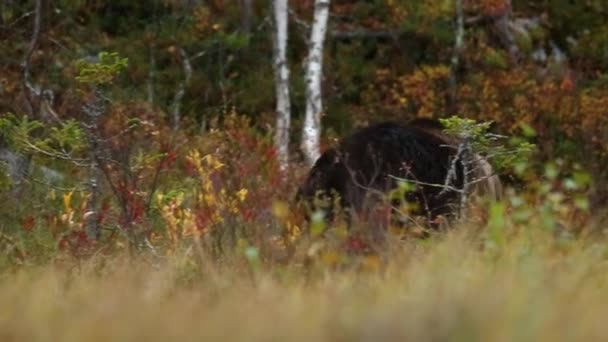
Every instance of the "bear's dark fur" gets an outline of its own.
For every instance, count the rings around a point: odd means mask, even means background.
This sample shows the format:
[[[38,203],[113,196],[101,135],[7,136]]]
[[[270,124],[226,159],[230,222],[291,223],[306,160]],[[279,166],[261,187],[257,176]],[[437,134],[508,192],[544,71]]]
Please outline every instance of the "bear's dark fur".
[[[439,215],[450,216],[454,213],[454,208],[458,203],[459,196],[458,192],[437,186],[444,184],[456,150],[451,140],[441,134],[436,134],[441,124],[432,121],[421,120],[405,125],[392,122],[381,123],[364,128],[345,138],[335,147],[324,152],[311,169],[307,178],[299,189],[296,199],[310,205],[319,194],[329,200],[330,204],[327,210],[330,218],[335,208],[333,204],[338,204],[352,216],[363,213],[377,202],[381,196],[386,194],[398,185],[396,177],[417,181],[416,190],[407,194],[405,200],[416,205],[415,215],[421,215],[433,220]],[[456,174],[450,186],[459,190],[462,186],[462,163],[456,162]],[[339,194],[339,203],[335,196]]]

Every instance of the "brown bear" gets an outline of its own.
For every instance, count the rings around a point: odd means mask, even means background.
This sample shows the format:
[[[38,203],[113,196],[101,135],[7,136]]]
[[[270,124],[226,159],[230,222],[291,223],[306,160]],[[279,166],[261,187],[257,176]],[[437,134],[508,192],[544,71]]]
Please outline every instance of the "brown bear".
[[[440,123],[434,120],[420,119],[406,124],[387,122],[376,124],[359,130],[343,139],[336,147],[326,150],[316,162],[298,191],[295,199],[301,203],[305,203],[309,211],[319,207],[320,202],[330,221],[338,211],[338,205],[346,215],[349,222],[354,218],[364,217],[380,203],[389,204],[392,209],[402,206],[404,200],[410,207],[409,216],[421,216],[427,219],[431,226],[436,226],[437,218],[441,216],[450,219],[457,214],[463,182],[464,164],[459,160],[454,160],[459,140],[444,133]],[[500,190],[500,184],[489,163],[480,156],[475,154],[473,160],[471,193],[487,193],[496,197]],[[399,179],[406,179],[415,186],[401,198],[391,196],[387,202],[387,197],[398,185]],[[449,168],[455,168],[448,178]]]

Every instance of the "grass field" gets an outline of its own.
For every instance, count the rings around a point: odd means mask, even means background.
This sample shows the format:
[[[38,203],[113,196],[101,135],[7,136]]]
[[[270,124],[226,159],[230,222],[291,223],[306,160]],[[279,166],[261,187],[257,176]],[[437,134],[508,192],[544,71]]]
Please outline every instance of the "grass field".
[[[394,242],[390,251],[383,258],[361,257],[360,267],[329,267],[320,262],[310,266],[307,273],[300,264],[252,266],[237,257],[218,266],[201,260],[194,251],[186,251],[155,261],[124,256],[98,256],[86,261],[56,261],[44,266],[21,267],[2,273],[0,280],[0,341],[161,341],[216,340],[270,341],[374,341],[385,340],[418,341],[602,341],[608,340],[608,245],[605,238],[569,238],[534,230],[521,230],[508,236],[499,244],[491,244],[480,234],[461,229],[426,241]]]

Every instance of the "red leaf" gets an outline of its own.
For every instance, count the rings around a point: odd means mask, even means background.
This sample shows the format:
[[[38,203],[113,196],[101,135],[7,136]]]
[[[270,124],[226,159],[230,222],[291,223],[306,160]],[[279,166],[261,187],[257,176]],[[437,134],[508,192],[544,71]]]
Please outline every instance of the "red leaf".
[[[31,232],[33,229],[35,225],[35,220],[33,216],[26,216],[26,217],[22,219],[21,223],[23,230],[25,230],[27,232]]]

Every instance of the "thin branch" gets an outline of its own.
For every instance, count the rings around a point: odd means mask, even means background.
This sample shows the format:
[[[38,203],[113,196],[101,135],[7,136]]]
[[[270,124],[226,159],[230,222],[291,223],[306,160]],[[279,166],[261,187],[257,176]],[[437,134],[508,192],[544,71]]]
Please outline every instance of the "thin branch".
[[[266,27],[267,26],[271,25],[271,16],[265,16],[261,21],[259,25],[256,27],[255,31],[256,33],[260,31]]]
[[[292,9],[290,8],[288,11],[289,14],[297,25],[301,26],[302,28],[308,32],[311,28],[311,25],[307,22],[299,17],[297,13]]]
[[[477,24],[486,20],[487,18],[483,15],[477,15],[473,16],[467,17],[464,19],[464,24],[468,26],[476,25]]]
[[[311,30],[311,25],[307,22],[299,17],[295,11],[290,8],[288,12],[290,16],[293,20],[296,25],[301,36],[301,37],[307,46],[309,43],[309,38],[308,34]]]
[[[65,153],[56,153],[44,150],[35,145],[28,141],[23,141],[24,145],[32,152],[38,153],[47,157],[73,162],[75,165],[82,166],[88,166],[91,164],[86,164],[90,159],[75,158]]]
[[[72,191],[77,192],[85,192],[89,190],[86,188],[80,187],[76,187],[68,188],[59,186],[37,179],[33,177],[26,176],[25,178],[26,180],[36,184],[42,185],[47,187],[53,189],[60,191],[68,192]]]
[[[440,196],[444,194],[447,190],[447,188],[451,182],[452,180],[457,178],[456,172],[457,168],[457,163],[460,159],[464,152],[463,144],[459,144],[458,149],[456,154],[453,158],[451,162],[450,168],[447,173],[446,176],[444,183],[445,188],[439,194]]]
[[[34,108],[32,94],[39,96],[40,91],[33,86],[31,82],[31,58],[39,43],[41,22],[42,2],[44,0],[37,0],[36,2],[33,32],[31,38],[30,42],[22,63],[23,73],[22,85],[29,107],[30,115],[34,115]]]
[[[449,185],[436,183],[432,183],[420,181],[413,179],[409,179],[398,177],[391,175],[389,175],[389,177],[396,180],[401,181],[412,183],[419,185],[429,186],[433,187],[442,188],[446,190],[452,191],[460,193],[462,192],[462,190]]]
[[[469,182],[469,176],[468,171],[470,167],[471,163],[471,156],[472,154],[470,142],[470,138],[468,135],[464,137],[464,141],[460,144],[463,146],[462,151],[463,149],[462,157],[463,157],[461,162],[463,166],[463,186],[460,199],[459,218],[462,219],[464,218],[466,207],[468,203],[469,191],[471,185]]]
[[[364,29],[358,29],[350,31],[343,31],[335,30],[331,31],[330,36],[333,39],[341,40],[360,39],[394,39],[407,32],[399,30],[377,31],[368,30]]]
[[[150,187],[150,190],[144,205],[144,209],[146,213],[149,213],[151,206],[152,201],[157,188],[160,177],[160,172],[161,174],[163,164],[165,163],[168,157],[168,153],[166,153],[161,159],[158,164],[155,170],[152,183]]]
[[[148,50],[149,48],[149,66],[147,82],[147,102],[152,106],[154,106],[155,98],[155,90],[156,68],[155,48],[154,44],[150,44]]]
[[[376,195],[383,196],[385,192],[372,188],[371,186],[376,180],[380,175],[380,168],[377,159],[374,158],[372,159],[374,172],[368,180],[368,186],[362,184],[358,181],[355,173],[352,168],[348,166],[348,155],[341,155],[340,157],[343,161],[344,165],[350,176],[351,180],[355,186]]]
[[[190,60],[191,62],[206,55],[207,53],[207,51],[205,50],[202,51],[197,53],[190,58]]]
[[[137,124],[131,124],[131,125],[127,127],[121,131],[114,135],[110,137],[99,140],[102,142],[107,142],[118,138],[130,132],[134,129],[140,126]]]
[[[2,26],[6,29],[8,29],[15,25],[21,21],[31,16],[31,15],[36,13],[36,11],[31,11],[27,12],[15,19],[11,22],[4,25]]]

